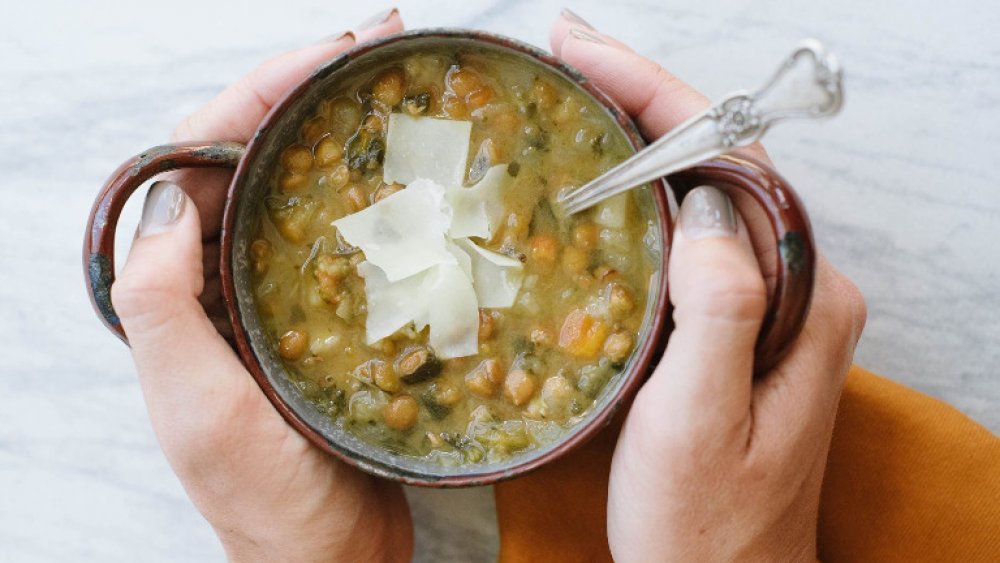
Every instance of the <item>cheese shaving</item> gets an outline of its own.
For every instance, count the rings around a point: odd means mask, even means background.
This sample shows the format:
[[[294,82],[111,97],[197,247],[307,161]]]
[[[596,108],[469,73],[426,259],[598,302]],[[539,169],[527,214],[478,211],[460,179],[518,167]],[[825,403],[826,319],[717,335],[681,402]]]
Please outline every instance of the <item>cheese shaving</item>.
[[[428,311],[426,319],[430,326],[429,345],[441,359],[468,356],[478,353],[478,338],[479,308],[475,291],[467,276],[459,266],[443,264],[435,267],[427,272],[423,290]]]
[[[360,248],[365,254],[366,259],[381,268],[389,281],[397,281],[415,274],[437,264],[455,264],[455,257],[446,250],[444,235],[451,221],[450,213],[444,202],[445,189],[432,181],[420,179],[411,183],[407,188],[380,201],[361,211],[337,220],[332,223],[349,243]]]
[[[368,310],[366,325],[366,342],[371,345],[394,333],[412,321],[418,331],[431,324],[429,343],[439,357],[448,358],[472,355],[478,352],[478,302],[468,272],[459,264],[440,264],[416,275],[391,283],[380,268],[366,261],[358,265],[358,272],[364,278]],[[469,259],[466,254],[464,263],[469,264]]]
[[[469,280],[470,282],[474,282],[473,271],[473,265],[471,255],[464,250],[463,244],[467,239],[448,242],[448,251],[452,253],[455,257],[458,265]]]
[[[372,344],[396,332],[410,322],[414,322],[419,331],[426,325],[426,300],[419,298],[423,290],[424,272],[393,282],[388,280],[384,271],[368,260],[357,265],[358,273],[364,278],[367,303],[366,342]]]
[[[464,239],[455,242],[471,257],[472,278],[478,301],[480,307],[493,308],[508,308],[514,304],[524,278],[523,264],[518,260],[509,257],[477,246],[468,239]]]
[[[514,304],[523,279],[523,265],[516,259],[479,247],[468,237],[491,238],[502,219],[501,192],[508,182],[507,165],[492,166],[478,183],[470,187],[463,186],[472,123],[392,114],[389,119],[383,181],[405,183],[406,188],[356,213],[333,222],[343,239],[362,250],[367,260],[356,267],[364,279],[367,300],[366,341],[371,345],[412,323],[418,331],[430,324],[429,344],[442,359],[473,355],[478,352],[479,307],[506,308]]]
[[[388,183],[394,182],[408,185],[418,179],[430,180],[444,186],[462,186],[465,175],[471,134],[471,122],[411,116],[394,112],[389,117],[383,172],[384,181]]]
[[[475,237],[490,239],[501,221],[504,210],[501,204],[501,191],[510,178],[507,172],[507,165],[492,166],[477,184],[467,188],[460,185],[449,187],[446,192],[445,197],[453,212],[452,222],[449,231],[449,236],[453,238]]]

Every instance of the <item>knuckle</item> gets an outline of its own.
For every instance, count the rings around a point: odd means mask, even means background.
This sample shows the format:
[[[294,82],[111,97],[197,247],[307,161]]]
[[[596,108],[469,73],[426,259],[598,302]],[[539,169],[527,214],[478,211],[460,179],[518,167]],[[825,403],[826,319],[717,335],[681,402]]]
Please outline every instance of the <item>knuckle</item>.
[[[111,288],[111,301],[118,315],[123,318],[131,318],[142,314],[154,306],[157,298],[137,275],[121,275],[113,284]]]
[[[195,114],[189,114],[183,118],[181,122],[177,125],[170,135],[170,140],[173,142],[180,142],[192,140],[194,138],[194,134],[195,129],[193,125]]]
[[[830,310],[831,315],[835,320],[840,331],[846,335],[850,335],[855,342],[859,339],[867,319],[867,307],[864,296],[858,287],[850,280],[835,270],[830,277],[828,283]]]
[[[736,271],[716,270],[710,275],[701,276],[688,287],[685,303],[678,305],[678,310],[683,309],[704,316],[737,322],[746,321],[759,321],[764,315],[767,305],[767,297],[765,285],[759,273],[753,273]]]
[[[142,325],[148,327],[166,322],[177,309],[179,295],[176,288],[164,285],[157,280],[152,273],[137,272],[126,270],[111,286],[111,300],[117,314],[124,320],[135,327],[142,320]]]
[[[648,89],[647,95],[637,106],[636,115],[641,122],[650,112],[658,111],[662,106],[656,102],[663,100],[669,100],[673,103],[682,102],[677,105],[698,109],[709,106],[708,100],[696,90],[672,74],[659,64],[651,60],[642,58],[644,69],[643,75],[651,76],[651,79],[643,79],[642,83],[650,83],[654,86]],[[677,116],[681,119],[686,119],[688,114]],[[694,109],[687,113],[694,113]]]
[[[686,96],[691,95],[691,88],[661,66],[651,61],[650,64],[654,69],[655,74],[653,79],[656,85],[654,89],[654,94],[651,99],[650,103],[655,99],[666,96],[675,97],[679,95]]]
[[[867,305],[864,296],[858,287],[852,282],[845,279],[845,285],[844,289],[845,295],[845,300],[851,313],[851,319],[856,337],[859,337],[865,326],[867,321]]]
[[[268,92],[263,91],[259,86],[267,81],[262,78],[270,72],[269,67],[274,65],[275,61],[267,61],[267,62],[256,68],[236,82],[233,86],[234,90],[240,93],[241,96],[265,112],[272,106],[273,100],[269,99]]]
[[[757,487],[768,485],[776,479],[775,474],[775,464],[770,457],[758,454],[760,452],[752,452],[744,458],[742,466],[743,480],[748,483],[752,483]]]
[[[702,106],[706,107],[711,104],[706,97],[687,83],[683,81],[660,65],[656,63],[652,63],[655,67],[655,81],[657,85],[649,105],[656,99],[684,100],[690,107],[697,108]]]

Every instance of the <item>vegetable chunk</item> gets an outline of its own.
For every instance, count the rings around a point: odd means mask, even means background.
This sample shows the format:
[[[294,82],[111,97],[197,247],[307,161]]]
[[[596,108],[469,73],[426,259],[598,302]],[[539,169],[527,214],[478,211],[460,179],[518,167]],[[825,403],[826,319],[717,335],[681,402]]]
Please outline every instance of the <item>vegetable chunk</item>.
[[[576,309],[569,313],[565,319],[559,335],[559,346],[567,352],[575,356],[583,358],[595,358],[603,345],[609,331],[608,326],[602,321],[595,318],[582,309]]]

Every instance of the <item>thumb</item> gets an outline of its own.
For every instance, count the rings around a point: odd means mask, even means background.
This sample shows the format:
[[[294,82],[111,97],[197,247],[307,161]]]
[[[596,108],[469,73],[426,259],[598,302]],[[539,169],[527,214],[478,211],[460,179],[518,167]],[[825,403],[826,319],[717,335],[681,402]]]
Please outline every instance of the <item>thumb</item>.
[[[177,185],[167,182],[156,182],[150,189],[145,202],[137,235],[124,268],[112,288],[112,301],[128,337],[154,427],[161,428],[167,423],[177,431],[194,422],[184,413],[216,411],[242,387],[249,385],[249,379],[232,350],[216,330],[198,300],[204,284],[202,268],[202,245],[198,211],[190,198]]]
[[[731,430],[745,431],[752,393],[754,348],[767,303],[765,285],[743,224],[728,197],[718,188],[703,186],[689,192],[682,202],[676,234],[672,244],[668,267],[670,295],[674,308],[675,329],[671,335],[663,359],[636,400],[660,405],[653,411],[662,411],[664,399],[677,415],[674,420],[699,426],[687,434],[698,440],[706,434],[717,436]]]

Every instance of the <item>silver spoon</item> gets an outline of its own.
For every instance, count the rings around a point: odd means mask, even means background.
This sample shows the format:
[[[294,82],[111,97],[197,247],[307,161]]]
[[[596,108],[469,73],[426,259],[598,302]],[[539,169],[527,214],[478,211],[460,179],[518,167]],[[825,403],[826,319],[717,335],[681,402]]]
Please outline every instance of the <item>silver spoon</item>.
[[[788,56],[767,83],[755,92],[737,91],[716,105],[694,116],[614,168],[582,187],[564,192],[556,198],[566,215],[583,211],[604,200],[645,183],[746,146],[760,139],[770,126],[785,119],[826,117],[838,113],[843,103],[842,74],[838,60],[817,40],[806,39]]]

